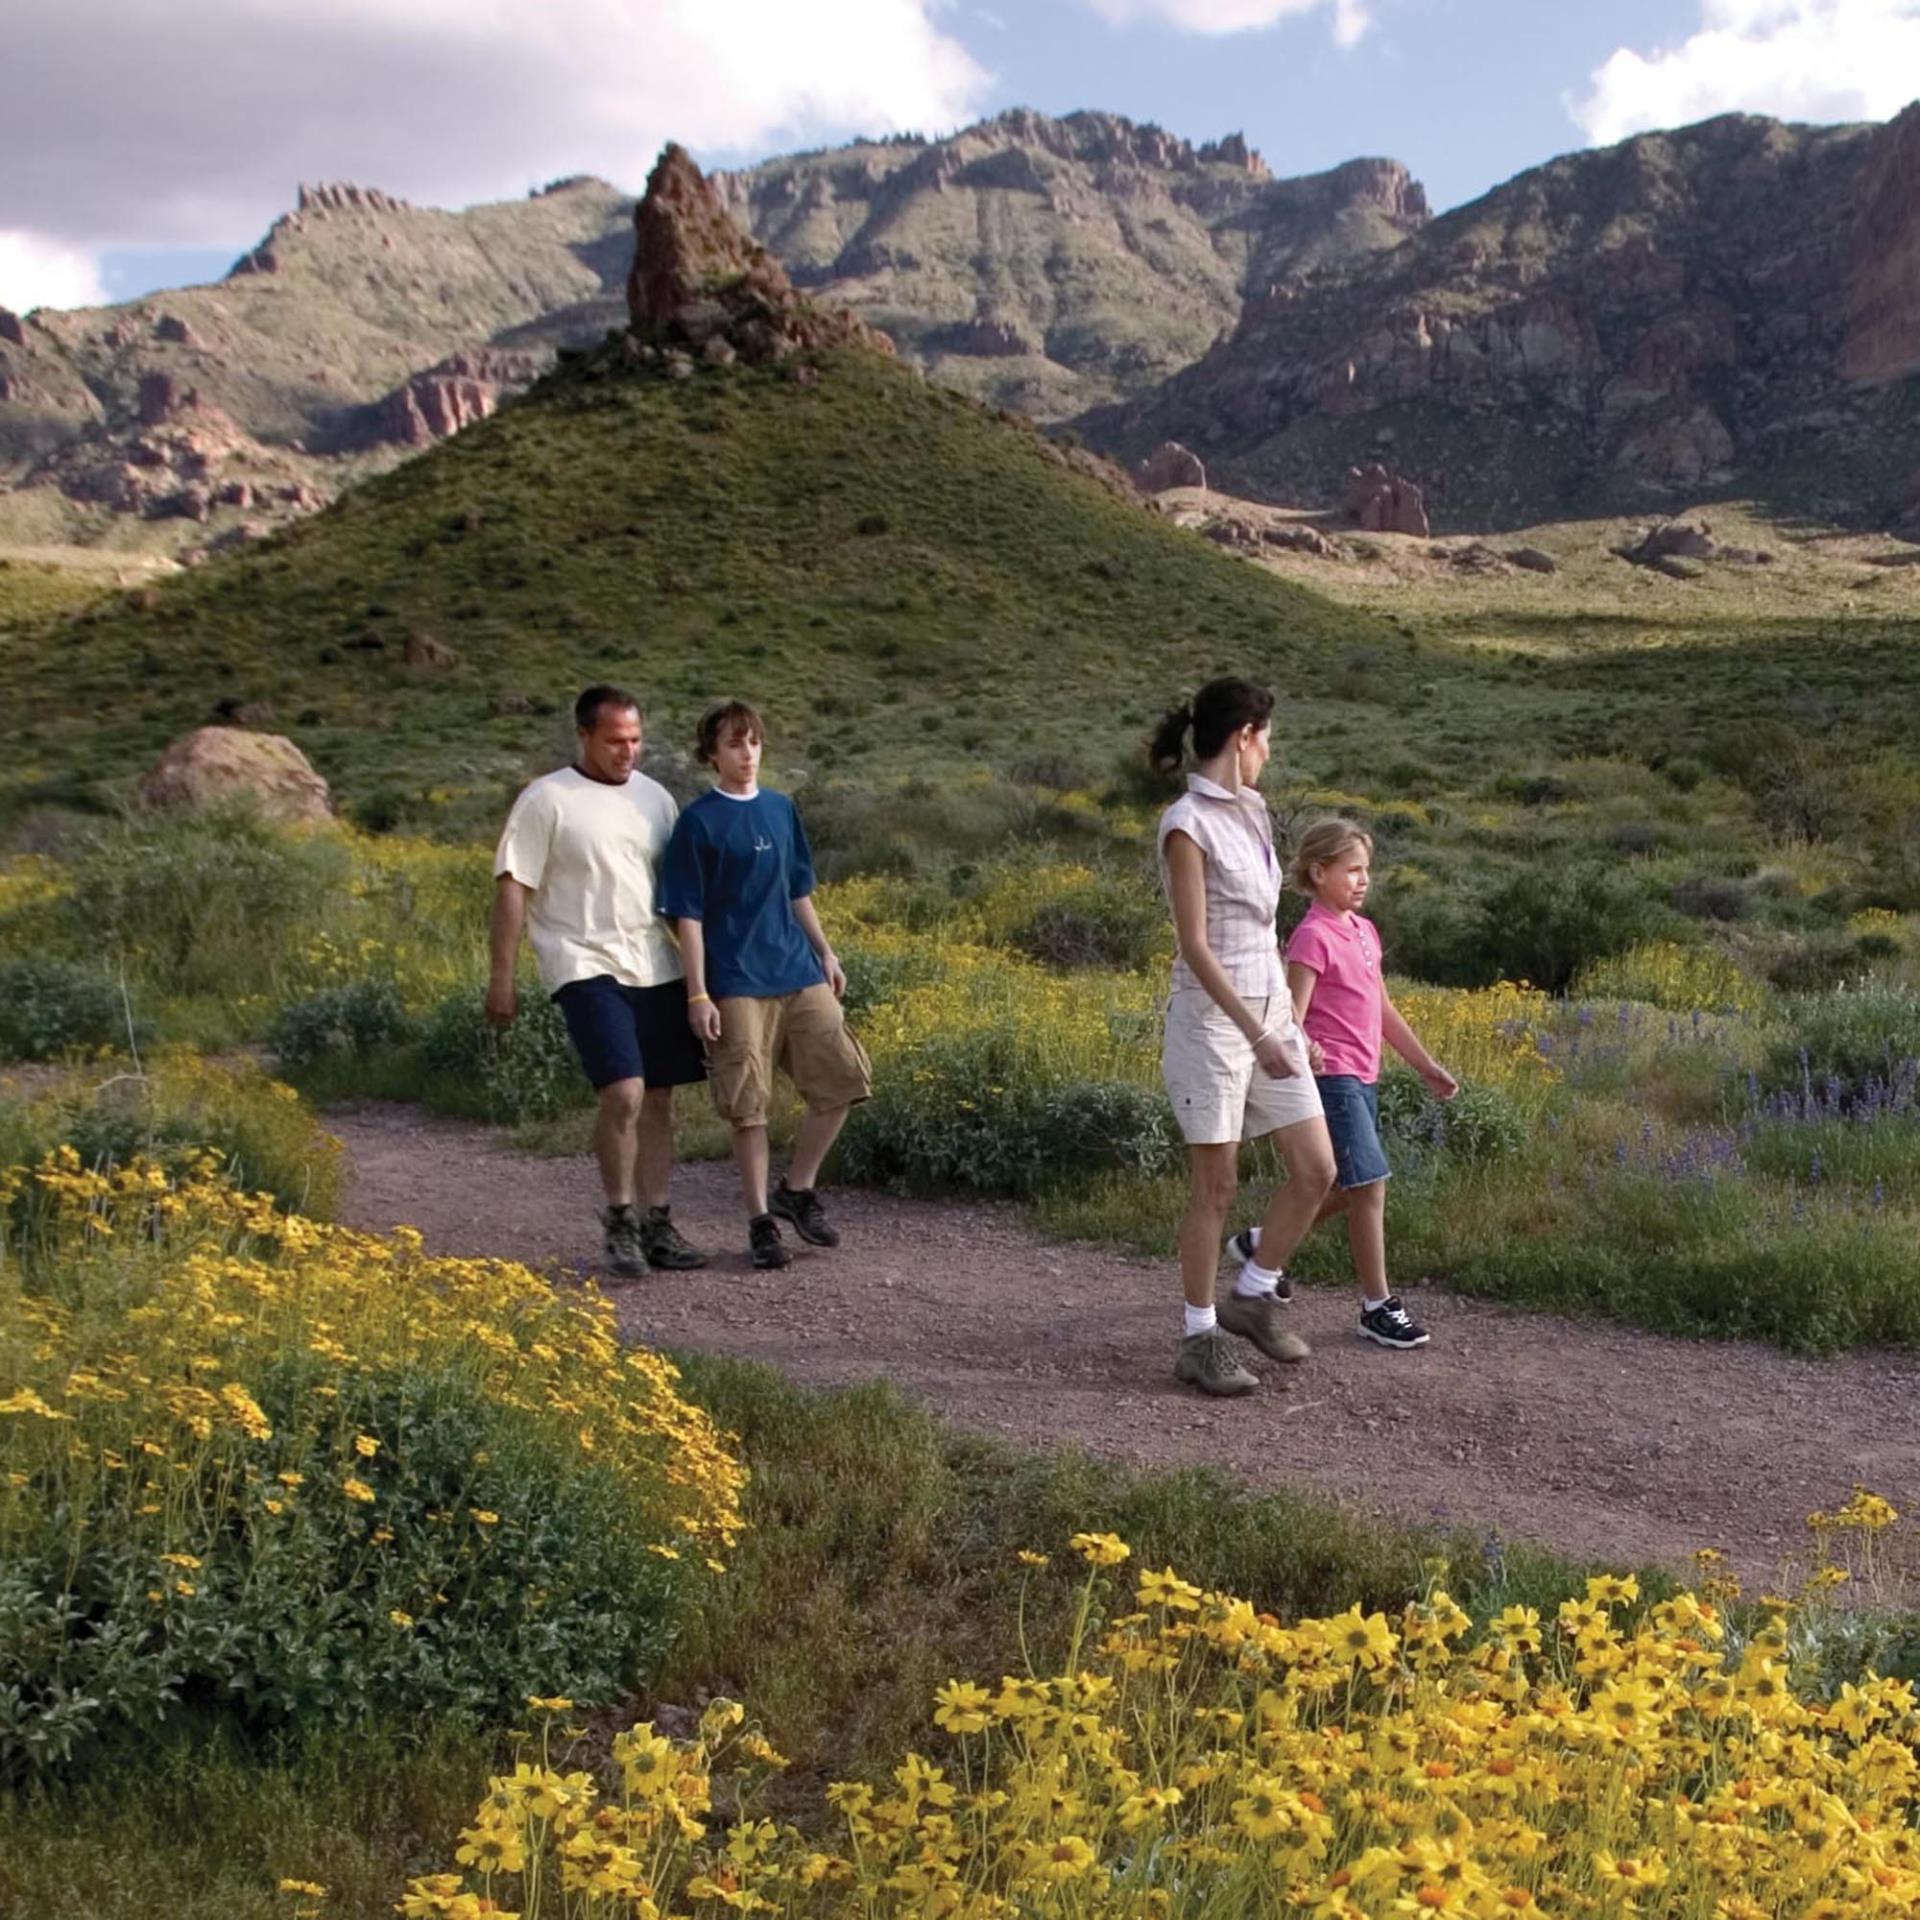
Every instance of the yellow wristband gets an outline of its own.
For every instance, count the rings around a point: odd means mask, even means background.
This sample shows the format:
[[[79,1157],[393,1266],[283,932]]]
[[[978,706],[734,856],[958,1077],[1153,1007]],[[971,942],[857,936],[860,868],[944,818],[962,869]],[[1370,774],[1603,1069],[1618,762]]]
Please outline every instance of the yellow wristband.
[[[705,1001],[710,1002],[711,996],[705,993],[700,993],[688,996],[688,1002],[690,1005]]]

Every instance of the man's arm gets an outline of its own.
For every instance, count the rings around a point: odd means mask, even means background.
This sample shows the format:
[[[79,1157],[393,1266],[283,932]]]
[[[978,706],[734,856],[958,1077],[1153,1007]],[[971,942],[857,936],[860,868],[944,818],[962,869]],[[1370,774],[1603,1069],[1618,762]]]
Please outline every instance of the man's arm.
[[[827,982],[837,998],[844,998],[847,984],[845,971],[824,933],[813,898],[810,893],[792,901],[795,916],[824,971]]]
[[[492,1024],[505,1027],[517,1017],[516,965],[518,948],[524,930],[529,889],[510,874],[502,874],[497,881],[490,923],[490,977],[486,1000],[486,1016]]]

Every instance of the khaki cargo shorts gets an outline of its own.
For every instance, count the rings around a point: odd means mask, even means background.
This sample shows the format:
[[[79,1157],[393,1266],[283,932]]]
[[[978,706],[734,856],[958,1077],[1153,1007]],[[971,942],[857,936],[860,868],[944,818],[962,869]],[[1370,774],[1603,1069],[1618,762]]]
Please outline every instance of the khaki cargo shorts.
[[[1293,1046],[1297,1070],[1291,1076],[1274,1076],[1258,1065],[1251,1043],[1203,989],[1181,989],[1169,996],[1163,1046],[1163,1079],[1184,1139],[1193,1145],[1248,1141],[1322,1115],[1322,1100],[1308,1065],[1305,1041],[1293,1019],[1290,999],[1283,995],[1245,1000],[1250,1013],[1272,1025]]]
[[[709,1049],[708,1076],[717,1112],[735,1128],[766,1125],[775,1067],[785,1071],[812,1112],[831,1112],[868,1099],[872,1091],[871,1063],[863,1047],[847,1027],[840,1003],[828,985],[820,984],[786,996],[772,998],[728,997],[717,999],[722,1035]]]

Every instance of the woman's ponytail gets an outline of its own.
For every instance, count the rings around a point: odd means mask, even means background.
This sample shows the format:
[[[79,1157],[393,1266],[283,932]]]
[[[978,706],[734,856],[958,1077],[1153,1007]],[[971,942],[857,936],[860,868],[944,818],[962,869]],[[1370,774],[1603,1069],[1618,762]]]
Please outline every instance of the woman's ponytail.
[[[1193,708],[1189,703],[1168,711],[1149,740],[1147,750],[1148,763],[1158,773],[1169,774],[1178,770],[1184,759],[1186,737],[1194,722]]]
[[[1191,702],[1168,712],[1148,742],[1148,760],[1156,772],[1174,773],[1184,761],[1186,735],[1191,731],[1195,758],[1204,762],[1221,751],[1231,736],[1247,725],[1257,728],[1269,725],[1274,705],[1272,691],[1241,679],[1219,678],[1202,686]]]

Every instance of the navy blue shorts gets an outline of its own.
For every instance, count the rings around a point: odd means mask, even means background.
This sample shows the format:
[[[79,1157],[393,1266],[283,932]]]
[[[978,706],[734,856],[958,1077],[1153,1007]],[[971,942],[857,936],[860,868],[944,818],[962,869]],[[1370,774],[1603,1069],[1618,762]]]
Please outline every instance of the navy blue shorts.
[[[1388,1179],[1391,1170],[1379,1135],[1377,1086],[1351,1075],[1315,1076],[1335,1157],[1337,1186],[1342,1190],[1354,1189]]]
[[[625,986],[609,974],[567,984],[554,995],[584,1069],[596,1091],[623,1080],[640,1079],[650,1086],[673,1086],[705,1079],[705,1054],[690,1029],[684,979],[644,988]]]

